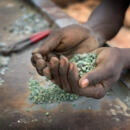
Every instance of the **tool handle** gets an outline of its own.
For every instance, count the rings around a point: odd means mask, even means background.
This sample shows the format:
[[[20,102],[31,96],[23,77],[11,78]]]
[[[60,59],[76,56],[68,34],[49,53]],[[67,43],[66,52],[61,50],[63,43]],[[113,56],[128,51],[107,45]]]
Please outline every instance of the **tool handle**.
[[[32,43],[35,43],[41,40],[49,35],[51,31],[50,30],[46,30],[42,32],[39,32],[31,36],[30,39]]]

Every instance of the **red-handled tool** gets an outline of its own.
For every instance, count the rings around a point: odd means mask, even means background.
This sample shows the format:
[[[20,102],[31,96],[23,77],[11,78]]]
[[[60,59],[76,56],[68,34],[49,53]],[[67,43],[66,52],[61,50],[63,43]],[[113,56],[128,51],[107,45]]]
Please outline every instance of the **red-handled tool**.
[[[31,36],[30,39],[32,43],[35,43],[41,40],[50,34],[50,30],[45,30],[47,31],[39,32]]]
[[[24,49],[32,44],[37,43],[41,40],[48,36],[51,32],[50,30],[46,30],[41,32],[36,33],[31,36],[30,37],[18,42],[13,44],[14,45],[7,46],[9,47],[0,48],[0,54],[6,55],[10,55],[11,53],[18,52]]]

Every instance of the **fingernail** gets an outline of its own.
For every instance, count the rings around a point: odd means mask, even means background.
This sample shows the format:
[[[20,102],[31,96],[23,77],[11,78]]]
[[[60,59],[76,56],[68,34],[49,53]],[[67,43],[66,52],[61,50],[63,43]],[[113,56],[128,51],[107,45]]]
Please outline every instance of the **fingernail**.
[[[89,83],[88,79],[84,79],[81,84],[81,88],[83,88],[87,87]]]
[[[37,53],[34,55],[34,59],[35,61],[39,59],[43,59],[41,55]]]

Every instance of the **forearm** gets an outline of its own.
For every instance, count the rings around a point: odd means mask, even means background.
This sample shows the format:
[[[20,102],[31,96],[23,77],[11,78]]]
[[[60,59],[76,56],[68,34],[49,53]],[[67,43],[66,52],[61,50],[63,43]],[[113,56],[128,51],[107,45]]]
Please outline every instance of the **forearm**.
[[[121,48],[120,50],[121,52],[121,54],[122,60],[120,61],[124,63],[124,69],[130,69],[130,48]]]
[[[127,9],[129,4],[128,0],[102,0],[101,4],[93,11],[86,24],[86,25],[94,34],[97,39],[101,44],[112,38],[116,35],[123,24],[125,13]]]

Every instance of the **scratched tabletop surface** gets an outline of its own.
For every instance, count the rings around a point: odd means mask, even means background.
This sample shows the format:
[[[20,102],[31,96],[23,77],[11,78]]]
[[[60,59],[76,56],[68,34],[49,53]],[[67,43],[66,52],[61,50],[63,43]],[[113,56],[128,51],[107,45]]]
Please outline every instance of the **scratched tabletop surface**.
[[[110,91],[105,97],[100,100],[82,97],[77,100],[72,102],[68,102],[47,104],[40,104],[42,105],[33,104],[29,99],[29,95],[30,93],[28,83],[31,76],[35,77],[38,79],[42,79],[36,72],[31,64],[30,59],[32,50],[36,48],[40,43],[18,54],[13,54],[9,59],[8,64],[8,68],[5,72],[5,74],[1,74],[0,76],[3,81],[0,85],[0,130],[62,130],[118,130],[122,129],[129,130],[130,128],[130,93],[128,89],[125,85],[120,82],[116,83]],[[43,19],[44,17],[39,16],[39,12],[27,3],[22,2],[24,1],[12,0],[0,0],[0,18],[1,16],[0,25],[0,43],[10,44],[28,36],[32,33],[36,31],[40,31],[41,28],[45,29],[50,28],[49,23]],[[40,27],[35,26],[34,30],[31,29],[33,25],[26,23],[22,23],[28,28],[23,28],[18,21],[24,17],[25,19],[32,16],[27,16],[30,14],[31,10],[36,15],[32,15],[37,19],[36,22],[39,21]],[[17,24],[18,27],[14,26]],[[41,18],[42,17],[43,21],[42,22]],[[44,44],[44,41],[41,42]],[[36,29],[39,28],[39,30]]]

